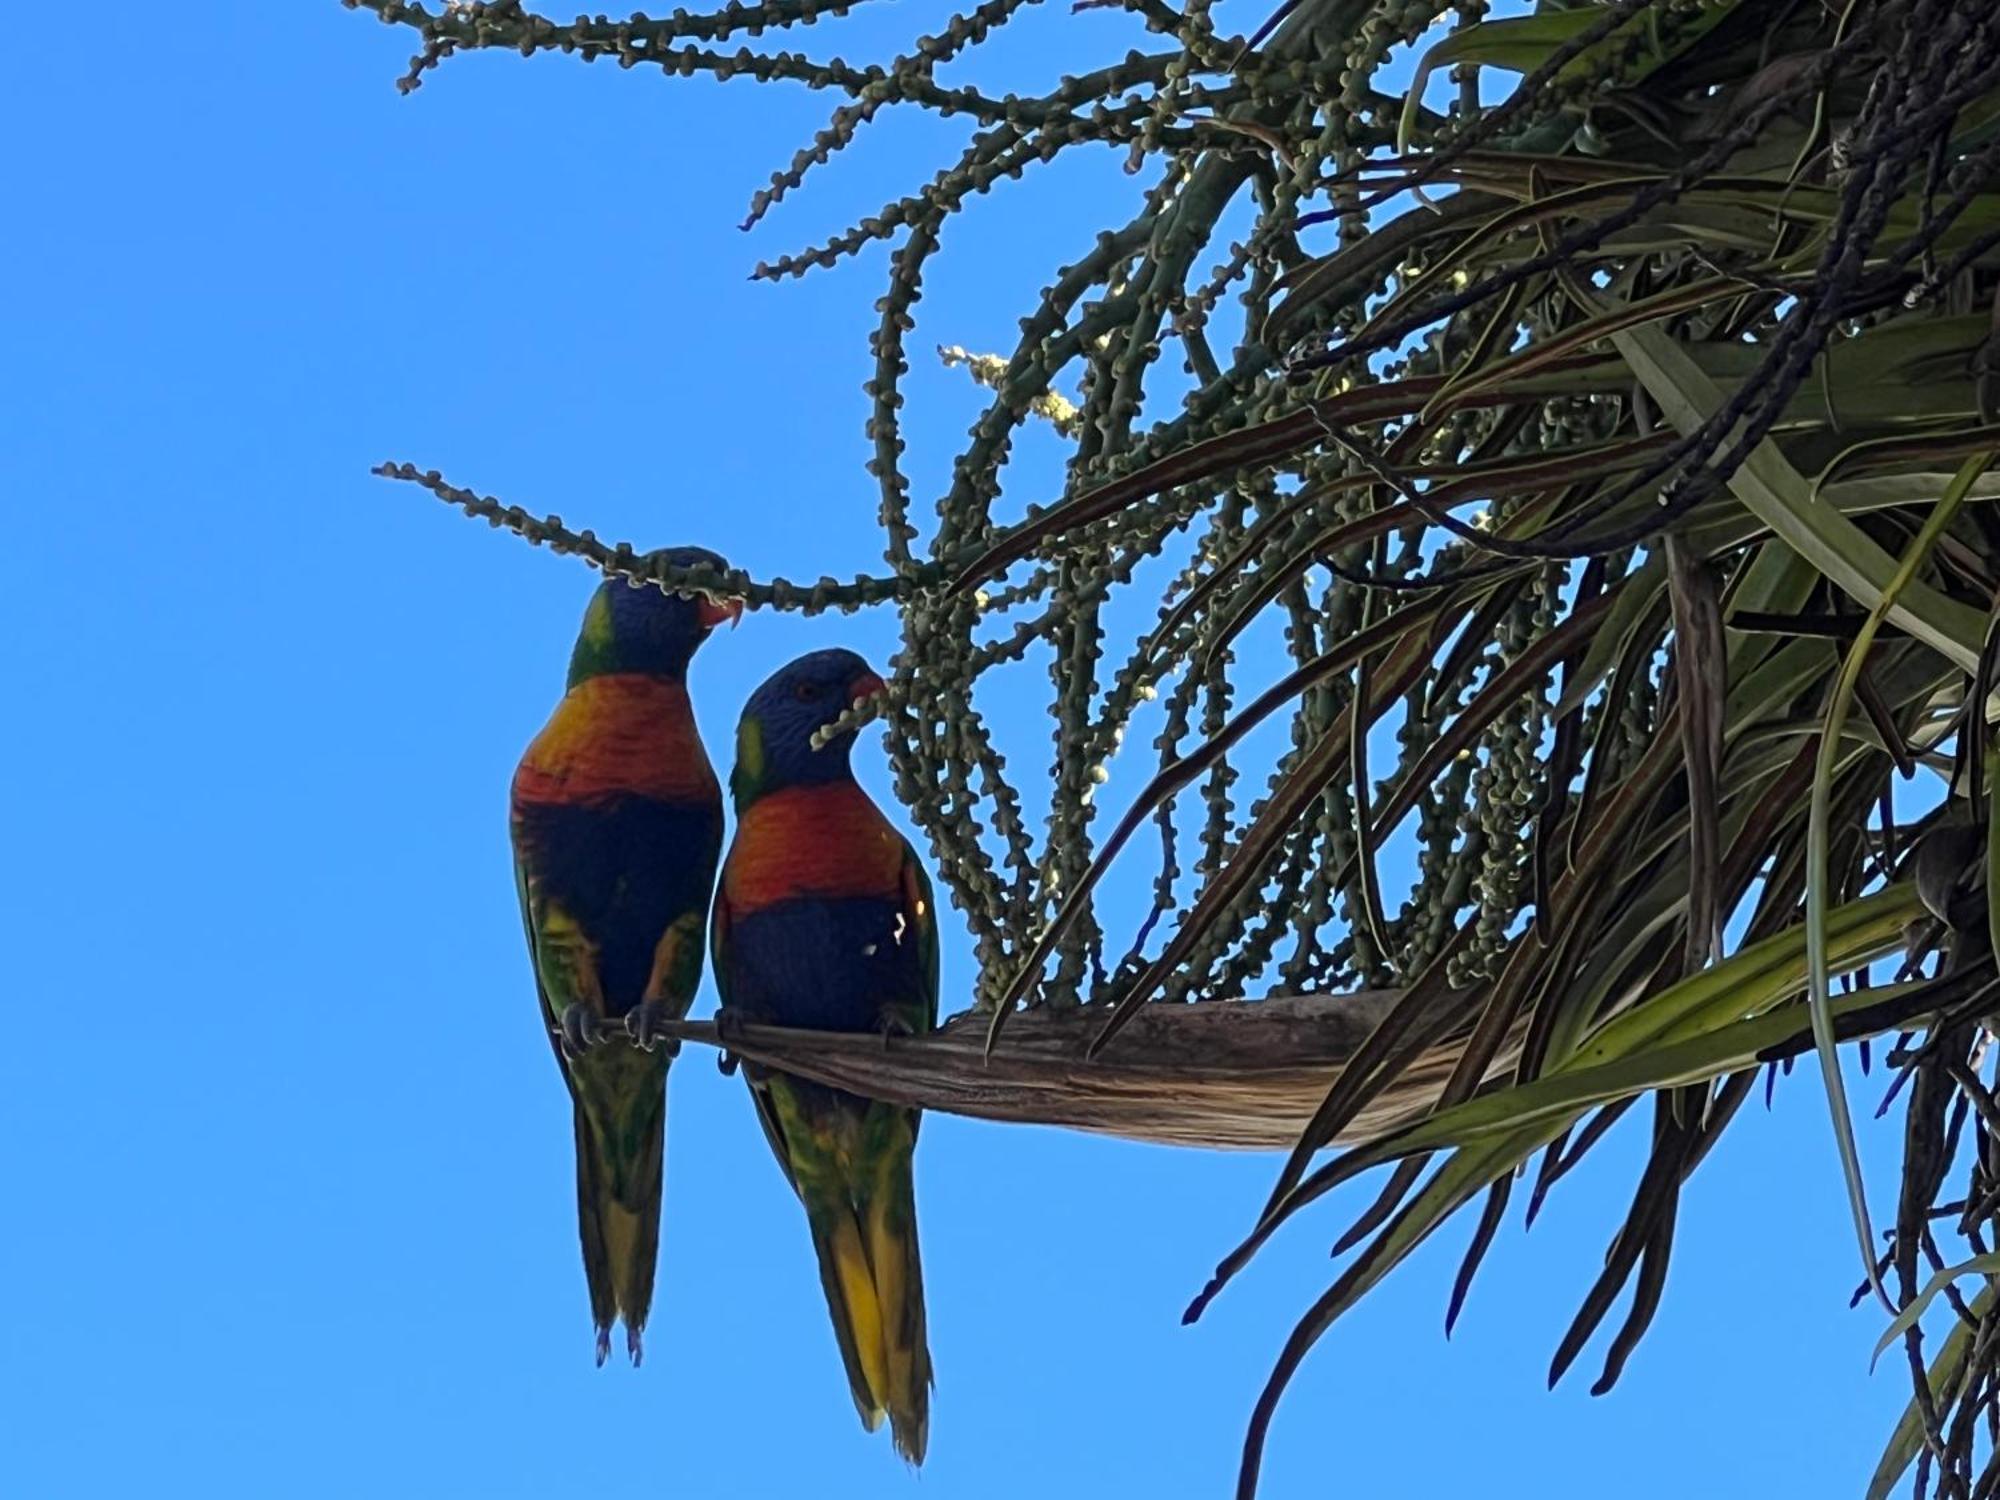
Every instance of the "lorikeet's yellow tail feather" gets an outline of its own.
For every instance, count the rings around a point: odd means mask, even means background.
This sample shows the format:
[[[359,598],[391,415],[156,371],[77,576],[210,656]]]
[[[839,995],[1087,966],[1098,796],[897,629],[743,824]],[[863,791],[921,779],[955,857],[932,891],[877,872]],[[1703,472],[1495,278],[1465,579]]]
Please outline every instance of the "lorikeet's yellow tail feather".
[[[897,1449],[911,1464],[921,1464],[927,1448],[929,1390],[932,1382],[914,1211],[908,1146],[885,1154],[873,1181],[861,1184],[859,1192],[821,1193],[808,1188],[804,1193],[824,1288],[855,1404],[865,1427],[872,1432],[888,1417]]]
[[[921,1268],[913,1203],[911,1157],[907,1149],[886,1163],[865,1211],[864,1228],[881,1322],[885,1383],[876,1387],[889,1414],[895,1446],[907,1461],[921,1465],[928,1445],[928,1392],[932,1383]]]
[[[642,1359],[641,1337],[653,1295],[658,1250],[663,1183],[664,1110],[656,1111],[649,1125],[641,1130],[636,1150],[627,1161],[617,1162],[580,1105],[575,1116],[579,1231],[598,1343],[598,1363],[608,1357],[611,1323],[621,1316],[626,1326],[628,1352],[635,1365]]]
[[[857,1410],[867,1431],[878,1429],[886,1411],[877,1393],[886,1386],[886,1372],[882,1354],[880,1310],[866,1253],[856,1220],[842,1205],[821,1214],[809,1211],[824,1290]]]

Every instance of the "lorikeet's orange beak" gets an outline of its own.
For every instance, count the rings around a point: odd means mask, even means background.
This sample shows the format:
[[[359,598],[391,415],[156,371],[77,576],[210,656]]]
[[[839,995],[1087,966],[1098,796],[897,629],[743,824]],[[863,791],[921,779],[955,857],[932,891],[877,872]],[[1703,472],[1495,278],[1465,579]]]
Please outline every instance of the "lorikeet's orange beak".
[[[742,599],[716,600],[703,595],[698,602],[698,621],[703,629],[712,629],[726,620],[734,627],[740,620],[744,607]]]
[[[850,704],[861,700],[875,698],[886,694],[887,688],[883,680],[872,671],[866,671],[852,680],[847,689],[847,697]]]

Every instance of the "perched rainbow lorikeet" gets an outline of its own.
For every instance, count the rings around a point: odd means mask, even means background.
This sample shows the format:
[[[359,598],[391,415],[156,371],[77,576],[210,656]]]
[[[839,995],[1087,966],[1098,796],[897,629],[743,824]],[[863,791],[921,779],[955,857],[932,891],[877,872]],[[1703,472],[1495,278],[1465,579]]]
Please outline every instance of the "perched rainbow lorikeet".
[[[683,597],[611,577],[597,588],[571,657],[566,694],[526,752],[513,780],[510,823],[518,888],[542,1012],[573,1100],[579,1225],[600,1366],[608,1356],[613,1320],[624,1319],[629,1357],[637,1365],[655,1279],[663,1185],[666,1075],[674,1047],[658,1048],[657,1023],[685,1015],[700,983],[705,921],[722,839],[720,786],[699,738],[684,679],[690,658],[717,623],[740,616],[741,603]],[[678,548],[647,555],[680,566],[723,561],[703,549]],[[599,1045],[603,1023],[621,1021],[639,1046]]]
[[[914,852],[854,780],[850,766],[851,730],[814,749],[812,737],[856,701],[882,691],[882,681],[852,651],[824,649],[793,661],[757,690],[743,712],[731,788],[738,822],[717,895],[712,940],[724,1020],[851,1032],[922,1034],[935,1026],[938,990],[936,918],[929,879]],[[856,1407],[870,1432],[888,1415],[898,1452],[920,1465],[927,1445],[930,1369],[913,1193],[913,1153],[921,1113],[755,1066],[744,1069],[765,1132],[807,1215],[829,1308]]]

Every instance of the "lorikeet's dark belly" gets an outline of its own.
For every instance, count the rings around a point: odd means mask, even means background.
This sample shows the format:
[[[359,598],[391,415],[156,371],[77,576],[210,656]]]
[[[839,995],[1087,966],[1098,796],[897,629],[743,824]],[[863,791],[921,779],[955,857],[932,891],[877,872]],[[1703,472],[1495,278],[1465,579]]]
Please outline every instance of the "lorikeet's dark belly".
[[[599,977],[609,1012],[618,1016],[638,1004],[647,983],[661,937],[676,920],[691,912],[705,913],[721,831],[721,809],[626,796],[583,807],[517,802],[514,809],[516,840],[535,882],[599,947]]]
[[[916,933],[909,931],[896,904],[877,898],[822,899],[803,898],[774,904],[734,920],[723,962],[727,967],[725,990],[730,1008],[746,1021],[833,1031],[878,1030],[889,1010],[925,1009],[927,980]]]

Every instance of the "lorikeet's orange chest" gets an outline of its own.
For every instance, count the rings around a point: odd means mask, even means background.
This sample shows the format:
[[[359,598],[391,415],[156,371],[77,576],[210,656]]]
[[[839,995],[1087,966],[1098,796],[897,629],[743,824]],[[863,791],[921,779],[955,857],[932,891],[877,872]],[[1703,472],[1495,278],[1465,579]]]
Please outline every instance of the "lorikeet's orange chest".
[[[589,678],[572,688],[526,754],[515,776],[514,797],[522,802],[574,805],[633,795],[665,802],[700,803],[719,799],[719,785],[702,746],[684,683],[651,676],[617,673]]]
[[[765,794],[740,813],[737,833],[722,875],[725,900],[738,918],[780,902],[808,898],[900,897],[905,850],[901,838],[859,786],[850,782],[791,788]]]

